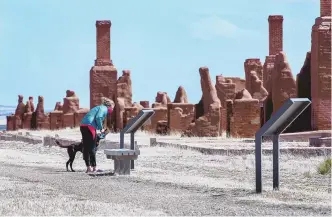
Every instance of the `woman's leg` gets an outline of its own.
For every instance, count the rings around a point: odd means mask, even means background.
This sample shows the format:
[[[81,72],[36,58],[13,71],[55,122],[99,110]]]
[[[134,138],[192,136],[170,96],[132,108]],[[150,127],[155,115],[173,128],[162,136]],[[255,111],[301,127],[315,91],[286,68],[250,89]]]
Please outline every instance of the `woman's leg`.
[[[83,141],[83,158],[85,161],[86,166],[87,168],[87,172],[88,172],[92,171],[90,159],[91,148],[93,143],[93,137],[88,127],[83,126],[81,127],[80,128],[81,132]]]
[[[95,149],[92,149],[90,153],[90,160],[93,172],[94,171],[96,171],[96,153]]]
[[[96,171],[96,137],[95,137],[93,142],[93,146],[90,153],[90,160],[93,172],[94,171]],[[96,135],[96,132],[95,133]]]

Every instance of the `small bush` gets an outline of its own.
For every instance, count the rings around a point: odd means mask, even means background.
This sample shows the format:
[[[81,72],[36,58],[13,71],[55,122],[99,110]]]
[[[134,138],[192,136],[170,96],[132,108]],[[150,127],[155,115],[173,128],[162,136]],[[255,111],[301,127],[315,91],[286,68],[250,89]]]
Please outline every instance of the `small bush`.
[[[318,172],[323,175],[330,173],[331,173],[331,165],[332,159],[326,159],[325,161],[320,164],[318,168]]]

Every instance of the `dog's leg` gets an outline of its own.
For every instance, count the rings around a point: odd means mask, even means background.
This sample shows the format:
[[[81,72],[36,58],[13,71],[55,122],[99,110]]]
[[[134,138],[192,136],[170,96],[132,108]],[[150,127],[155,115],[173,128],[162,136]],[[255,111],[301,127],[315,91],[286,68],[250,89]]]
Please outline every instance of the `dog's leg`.
[[[66,163],[66,170],[69,172],[68,166],[71,161],[70,158]]]
[[[73,161],[74,163],[75,157],[77,152],[76,151],[72,153],[70,160],[71,160],[70,163],[70,167],[72,172],[76,172],[75,171],[72,167]]]

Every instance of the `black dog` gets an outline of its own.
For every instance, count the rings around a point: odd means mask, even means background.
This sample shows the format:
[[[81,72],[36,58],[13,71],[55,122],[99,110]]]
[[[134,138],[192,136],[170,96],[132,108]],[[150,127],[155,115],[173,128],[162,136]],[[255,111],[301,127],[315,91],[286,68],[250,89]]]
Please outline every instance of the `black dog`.
[[[79,152],[83,153],[83,142],[74,143],[68,146],[65,146],[61,144],[58,140],[55,140],[56,144],[60,147],[63,148],[67,148],[67,152],[69,156],[69,160],[66,163],[66,167],[67,171],[69,171],[68,166],[70,164],[71,171],[74,172],[76,171],[72,168],[72,165],[75,159],[76,153]],[[108,132],[108,130],[107,130],[102,133],[98,133],[96,139],[96,149],[99,145],[99,142],[100,140],[105,138]]]

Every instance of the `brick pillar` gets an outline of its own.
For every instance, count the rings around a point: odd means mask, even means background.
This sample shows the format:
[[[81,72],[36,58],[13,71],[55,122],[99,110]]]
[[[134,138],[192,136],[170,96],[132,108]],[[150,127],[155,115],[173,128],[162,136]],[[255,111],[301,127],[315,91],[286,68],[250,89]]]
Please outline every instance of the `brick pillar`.
[[[312,99],[311,114],[311,122],[312,130],[326,130],[331,129],[331,35],[332,19],[331,15],[326,16],[331,13],[331,7],[330,9],[331,0],[321,0],[321,15],[325,16],[316,18],[315,23],[312,28],[311,53],[311,62],[310,66],[311,76],[311,95]]]
[[[110,33],[111,21],[96,21],[97,36],[96,45],[96,50],[97,56],[95,61],[95,65],[91,68],[90,73],[90,109],[100,104],[100,99],[102,96],[107,97],[111,99],[115,102],[117,97],[117,69],[113,65],[110,55],[110,45],[111,47],[110,38]]]
[[[108,65],[112,65],[111,54],[111,42],[110,38],[111,26],[111,21],[107,20],[102,20],[100,21],[96,21],[96,36],[97,34],[96,42],[97,46],[96,47],[96,56],[95,65],[97,66]]]
[[[283,16],[279,15],[270,15],[268,19],[269,25],[269,55],[275,55],[279,53],[279,52],[283,50]]]
[[[331,16],[331,0],[320,0],[320,17]]]

